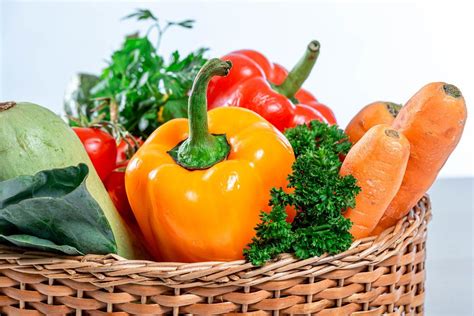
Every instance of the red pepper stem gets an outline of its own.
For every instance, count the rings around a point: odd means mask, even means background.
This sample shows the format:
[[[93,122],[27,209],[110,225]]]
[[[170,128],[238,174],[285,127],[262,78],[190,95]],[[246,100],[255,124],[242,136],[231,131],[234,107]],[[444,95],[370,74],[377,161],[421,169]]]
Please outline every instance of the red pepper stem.
[[[214,76],[226,76],[229,72],[231,68],[231,62],[222,60],[215,58],[208,61],[201,69],[195,78],[188,104],[189,137],[168,152],[172,156],[176,163],[189,170],[206,169],[227,158],[230,148],[225,135],[214,135],[209,132],[207,114],[207,90],[209,82]]]
[[[309,43],[306,50],[305,54],[303,56],[288,74],[287,78],[285,80],[282,84],[275,87],[275,90],[281,94],[289,98],[293,98],[297,92],[302,86],[305,81],[309,76],[314,66],[319,55],[320,49],[320,45],[318,41],[314,40]]]

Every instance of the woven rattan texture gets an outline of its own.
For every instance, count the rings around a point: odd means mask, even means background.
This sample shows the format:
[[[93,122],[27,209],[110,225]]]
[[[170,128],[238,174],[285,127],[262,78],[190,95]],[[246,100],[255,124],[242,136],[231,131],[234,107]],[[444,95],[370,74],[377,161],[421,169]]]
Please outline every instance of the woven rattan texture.
[[[299,261],[288,255],[283,255],[274,262],[260,268],[253,267],[245,261],[184,264],[126,260],[116,256],[59,257],[49,254],[22,251],[0,245],[0,310],[3,315],[158,315],[162,314],[181,315],[225,315],[371,315],[422,315],[424,298],[426,225],[431,215],[430,200],[425,196],[410,214],[380,236],[356,241],[348,251],[335,256],[326,256]]]

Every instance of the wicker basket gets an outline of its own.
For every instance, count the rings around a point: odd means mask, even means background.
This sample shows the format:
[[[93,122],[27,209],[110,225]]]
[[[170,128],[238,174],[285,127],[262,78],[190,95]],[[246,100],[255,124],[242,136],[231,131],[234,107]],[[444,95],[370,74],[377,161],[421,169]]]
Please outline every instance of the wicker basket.
[[[257,268],[244,261],[185,264],[129,260],[113,255],[104,256],[90,255],[82,257],[60,257],[56,255],[26,251],[0,245],[0,308],[3,313],[9,315],[63,315],[70,314],[83,315],[156,315],[165,314],[180,315],[184,314],[231,315],[237,314],[252,315],[407,315],[422,315],[424,298],[426,224],[431,219],[429,197],[424,197],[407,217],[403,218],[397,225],[376,238],[372,237],[356,241],[348,251],[334,256],[324,256],[299,261],[288,255],[284,255],[263,267]]]

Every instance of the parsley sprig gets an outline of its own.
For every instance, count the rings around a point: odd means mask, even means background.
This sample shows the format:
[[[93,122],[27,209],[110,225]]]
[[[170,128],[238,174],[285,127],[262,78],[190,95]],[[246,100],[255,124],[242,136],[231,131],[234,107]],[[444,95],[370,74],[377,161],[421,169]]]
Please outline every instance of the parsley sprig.
[[[270,204],[273,208],[269,213],[261,212],[261,221],[256,228],[256,235],[249,246],[243,251],[246,258],[255,265],[260,265],[282,253],[293,253],[297,258],[304,259],[314,256],[319,256],[325,253],[334,254],[347,250],[352,242],[352,236],[349,232],[352,223],[341,215],[343,211],[355,205],[355,198],[360,189],[356,184],[356,179],[351,176],[340,176],[339,171],[341,166],[340,155],[346,155],[352,145],[343,131],[336,126],[331,126],[314,120],[309,126],[303,125],[287,130],[285,134],[293,147],[296,159],[292,167],[293,171],[289,178],[290,194],[281,189],[272,189]],[[297,214],[292,224],[286,221],[287,215],[285,210],[288,205],[296,209]]]
[[[168,61],[159,54],[159,47],[163,36],[171,27],[178,27],[189,29],[193,27],[195,20],[185,20],[176,22],[164,21],[164,25],[150,10],[140,9],[124,18],[129,19],[133,18],[139,21],[145,21],[151,24],[144,36],[137,33],[126,37],[121,47],[112,53],[107,67],[102,70],[99,76],[79,74],[65,101],[65,111],[71,119],[70,124],[75,125],[74,120],[85,121],[91,121],[98,117],[105,121],[110,121],[110,104],[115,103],[118,108],[118,123],[135,136],[147,137],[160,125],[171,118],[186,117],[187,113],[188,92],[192,86],[193,80],[199,70],[206,60],[204,56],[207,49],[200,48],[183,57],[178,51],[174,51]],[[153,29],[157,30],[157,38],[152,41],[150,35]]]

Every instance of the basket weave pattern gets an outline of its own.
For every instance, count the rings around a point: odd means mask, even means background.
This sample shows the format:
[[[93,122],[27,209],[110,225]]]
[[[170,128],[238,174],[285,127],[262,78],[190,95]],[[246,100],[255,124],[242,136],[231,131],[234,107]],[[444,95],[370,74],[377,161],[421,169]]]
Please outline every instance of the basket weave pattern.
[[[348,251],[337,255],[298,260],[286,254],[259,269],[244,261],[224,262],[211,262],[188,264],[127,260],[114,255],[102,256],[90,255],[82,257],[60,257],[56,255],[26,251],[0,245],[0,312],[9,315],[157,315],[161,314],[270,315],[422,315],[424,298],[426,226],[431,216],[430,198],[424,197],[407,217],[402,219],[397,225],[376,238],[371,237],[356,241]]]

